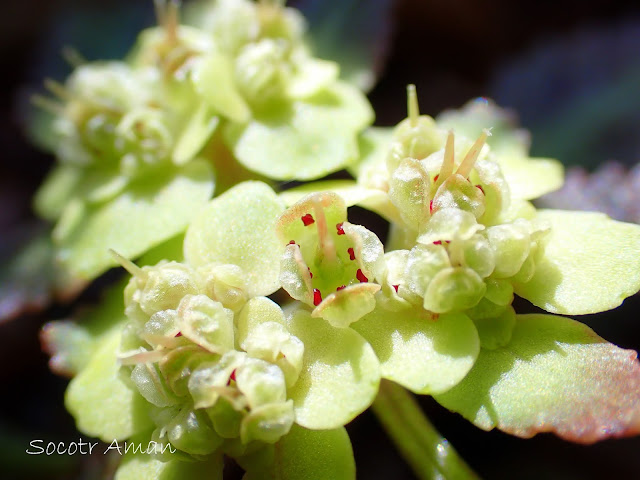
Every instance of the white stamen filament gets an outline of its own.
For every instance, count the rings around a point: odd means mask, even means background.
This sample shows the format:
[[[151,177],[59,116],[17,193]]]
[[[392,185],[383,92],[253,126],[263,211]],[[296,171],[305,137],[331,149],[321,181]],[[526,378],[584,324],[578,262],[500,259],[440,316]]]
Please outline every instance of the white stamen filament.
[[[410,122],[411,127],[416,127],[419,115],[419,107],[417,98],[416,87],[413,83],[407,86],[407,105],[408,115]]]
[[[481,134],[467,153],[464,159],[458,168],[456,173],[466,178],[468,177],[478,157],[480,152],[486,141],[487,137],[491,135],[490,131],[487,129],[483,129],[483,133]]]

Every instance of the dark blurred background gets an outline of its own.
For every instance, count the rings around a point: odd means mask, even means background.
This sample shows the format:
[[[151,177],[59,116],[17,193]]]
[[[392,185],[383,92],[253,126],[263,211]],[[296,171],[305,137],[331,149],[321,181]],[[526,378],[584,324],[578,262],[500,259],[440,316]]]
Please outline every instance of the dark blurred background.
[[[434,115],[446,108],[459,107],[472,97],[487,96],[516,111],[533,136],[533,154],[558,158],[568,166],[579,165],[592,172],[609,159],[621,162],[621,176],[640,159],[640,4],[630,1],[585,1],[429,0],[301,0],[293,3],[308,13],[319,51],[329,55],[354,45],[354,61],[373,61],[380,78],[369,94],[381,125],[393,125],[405,117],[405,85],[416,83],[422,112]],[[5,0],[0,18],[0,57],[4,63],[0,77],[0,257],[10,256],[11,244],[20,244],[34,225],[29,200],[51,165],[53,157],[34,148],[26,133],[29,95],[41,88],[44,76],[64,80],[70,69],[59,54],[64,46],[73,45],[86,59],[121,58],[133,43],[139,30],[154,23],[152,0]],[[77,442],[80,436],[62,403],[66,380],[50,374],[38,341],[38,330],[47,320],[68,316],[74,307],[57,304],[40,313],[26,313],[0,324],[0,476],[4,479],[33,479],[100,478],[104,459],[99,456],[29,456],[25,454],[30,440]],[[484,433],[425,397],[420,400],[431,419],[476,471],[484,478],[640,478],[640,438],[606,441],[594,446],[571,445],[545,433],[527,441],[496,432]],[[349,425],[360,478],[414,478],[368,411]],[[612,312],[579,318],[608,340],[625,348],[640,349],[640,302],[637,295]],[[591,199],[596,206],[607,202],[608,186]],[[78,302],[91,302],[100,286],[82,295]],[[629,202],[638,205],[640,191],[629,191]],[[333,40],[333,45],[322,44],[322,37]],[[533,308],[523,303],[519,311]]]

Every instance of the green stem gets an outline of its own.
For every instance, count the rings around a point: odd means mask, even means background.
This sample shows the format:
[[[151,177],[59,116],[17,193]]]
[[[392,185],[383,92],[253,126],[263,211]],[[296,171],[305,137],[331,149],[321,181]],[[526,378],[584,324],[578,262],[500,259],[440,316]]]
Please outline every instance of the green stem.
[[[442,479],[448,480],[467,479],[475,479],[479,478],[456,452],[446,439],[442,437],[428,420],[412,394],[399,385],[387,380],[382,380],[377,398],[374,402],[372,408],[382,425],[394,442],[401,454],[421,480]]]

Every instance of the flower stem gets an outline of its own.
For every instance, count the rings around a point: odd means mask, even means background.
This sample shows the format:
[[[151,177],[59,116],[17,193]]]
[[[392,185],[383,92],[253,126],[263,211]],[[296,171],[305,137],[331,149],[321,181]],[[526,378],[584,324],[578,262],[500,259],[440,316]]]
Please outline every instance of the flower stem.
[[[446,439],[441,436],[426,417],[412,394],[399,385],[387,380],[382,380],[378,395],[372,406],[374,412],[402,455],[412,468],[420,480],[441,479],[475,479],[479,478],[456,452]]]

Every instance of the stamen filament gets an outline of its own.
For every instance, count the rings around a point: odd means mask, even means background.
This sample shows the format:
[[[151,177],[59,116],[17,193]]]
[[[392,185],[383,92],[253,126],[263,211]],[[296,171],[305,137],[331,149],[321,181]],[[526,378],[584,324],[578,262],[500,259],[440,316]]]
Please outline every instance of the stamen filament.
[[[126,270],[133,276],[137,278],[145,278],[146,274],[143,270],[134,263],[128,259],[121,255],[113,249],[108,249],[110,255]]]
[[[327,262],[334,263],[337,261],[337,256],[333,240],[329,232],[327,222],[322,204],[320,200],[314,198],[313,205],[318,234],[318,253],[317,251],[318,264]]]
[[[416,127],[419,115],[419,107],[417,98],[416,87],[413,83],[407,86],[407,105],[408,115],[410,122],[411,127]]]
[[[491,135],[489,129],[483,129],[483,133],[481,134],[467,153],[464,159],[458,168],[456,173],[466,178],[468,177],[478,157],[480,152],[486,141],[487,137]]]
[[[454,132],[450,130],[447,137],[444,154],[444,158],[438,178],[443,181],[450,177],[453,172],[454,166]]]

